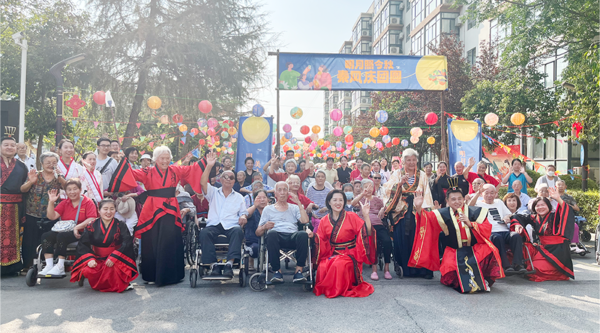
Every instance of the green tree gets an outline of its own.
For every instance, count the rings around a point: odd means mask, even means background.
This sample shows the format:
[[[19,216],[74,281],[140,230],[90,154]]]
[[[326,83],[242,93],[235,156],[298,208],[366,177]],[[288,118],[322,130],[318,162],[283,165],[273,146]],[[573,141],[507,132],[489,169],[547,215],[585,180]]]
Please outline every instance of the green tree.
[[[151,120],[161,115],[140,111],[148,110],[145,101],[149,94],[161,97],[163,104],[160,113],[171,115],[178,113],[183,115],[186,121],[195,120],[200,116],[197,106],[200,100],[206,99],[212,102],[213,110],[210,116],[219,117],[234,116],[236,109],[249,97],[251,88],[262,83],[262,71],[269,39],[268,28],[259,7],[251,1],[217,0],[210,1],[192,0],[177,1],[173,0],[140,2],[132,0],[90,0],[89,4],[97,13],[95,25],[97,33],[94,45],[97,65],[95,86],[118,93],[113,95],[119,111],[116,117],[120,121],[129,121],[124,133],[124,146],[129,145],[137,130],[136,124],[140,119]]]

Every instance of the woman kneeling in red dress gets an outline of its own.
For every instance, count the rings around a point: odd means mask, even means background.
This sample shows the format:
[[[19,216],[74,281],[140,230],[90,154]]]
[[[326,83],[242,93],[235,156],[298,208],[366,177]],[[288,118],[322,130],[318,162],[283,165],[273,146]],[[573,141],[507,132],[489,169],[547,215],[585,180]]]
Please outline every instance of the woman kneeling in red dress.
[[[330,213],[322,218],[315,236],[317,272],[314,293],[318,296],[323,294],[328,298],[333,298],[338,296],[351,297],[366,297],[373,293],[374,289],[372,285],[362,280],[362,273],[363,262],[369,265],[375,262],[376,247],[374,231],[371,226],[369,215],[370,204],[368,200],[364,205],[361,203],[364,221],[356,214],[352,212],[346,212],[344,208],[347,200],[343,192],[339,190],[334,190],[327,195],[326,205]]]
[[[134,258],[133,239],[126,224],[114,218],[116,210],[114,201],[110,199],[105,199],[99,202],[100,217],[85,228],[77,247],[77,258],[72,269],[71,282],[76,282],[83,278],[87,278],[92,288],[103,292],[122,292],[130,288],[130,282],[136,279],[138,275],[136,264]]]

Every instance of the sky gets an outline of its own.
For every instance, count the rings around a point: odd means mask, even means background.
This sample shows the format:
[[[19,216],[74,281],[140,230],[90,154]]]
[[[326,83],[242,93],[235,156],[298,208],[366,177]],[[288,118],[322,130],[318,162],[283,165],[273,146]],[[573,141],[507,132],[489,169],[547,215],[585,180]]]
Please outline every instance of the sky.
[[[278,41],[274,46],[272,51],[306,53],[338,53],[344,41],[351,39],[351,32],[354,25],[361,12],[366,12],[373,0],[262,0],[263,10],[267,15],[270,30],[274,33],[279,33]],[[280,108],[281,126],[288,124],[292,125],[292,132],[295,137],[303,137],[300,132],[300,127],[305,124],[309,126],[318,125],[323,129],[323,113],[324,91],[280,91]],[[247,110],[251,109],[252,105],[259,103],[265,108],[265,116],[273,115],[276,120],[276,57],[272,56],[267,58],[265,75],[273,75],[270,86],[259,91],[255,101],[249,101]],[[305,114],[297,121],[290,116],[290,111],[294,106],[302,109]]]

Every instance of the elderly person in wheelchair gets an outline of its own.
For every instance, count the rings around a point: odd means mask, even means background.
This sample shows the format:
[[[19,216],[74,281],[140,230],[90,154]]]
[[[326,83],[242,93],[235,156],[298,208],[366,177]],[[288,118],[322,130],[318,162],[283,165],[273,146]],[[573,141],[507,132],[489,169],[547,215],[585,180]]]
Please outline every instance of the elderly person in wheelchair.
[[[241,248],[244,237],[244,232],[242,228],[247,222],[248,213],[243,196],[232,189],[235,182],[235,174],[229,170],[224,171],[221,176],[222,188],[216,188],[208,183],[208,177],[216,161],[216,154],[212,152],[206,155],[207,165],[201,179],[202,192],[209,203],[209,211],[206,223],[206,227],[200,231],[200,240],[202,252],[202,256],[201,260],[203,264],[211,264],[211,271],[208,278],[217,278],[222,277],[229,278],[233,278],[233,268],[234,260],[241,260]],[[215,243],[219,235],[226,235],[229,244],[226,264],[222,266],[218,265],[215,247]]]
[[[308,252],[308,238],[313,236],[312,230],[298,231],[298,220],[303,224],[308,224],[309,220],[306,212],[297,195],[292,194],[291,198],[296,204],[288,204],[287,201],[290,195],[289,186],[286,182],[281,181],[276,183],[275,190],[277,202],[273,205],[268,206],[264,208],[259,225],[256,231],[256,236],[263,236],[266,232],[266,243],[268,254],[268,260],[274,273],[271,283],[283,283],[283,276],[280,269],[280,248],[292,249],[296,249],[296,267],[293,279],[294,283],[305,283],[307,279],[303,276],[302,271],[306,261]]]

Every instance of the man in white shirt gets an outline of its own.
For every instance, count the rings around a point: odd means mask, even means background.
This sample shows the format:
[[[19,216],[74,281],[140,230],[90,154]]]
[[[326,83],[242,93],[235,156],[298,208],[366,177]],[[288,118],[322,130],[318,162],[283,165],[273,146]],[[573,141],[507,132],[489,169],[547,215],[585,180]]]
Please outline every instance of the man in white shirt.
[[[484,200],[476,203],[476,206],[488,209],[487,219],[492,226],[492,232],[490,238],[492,242],[498,249],[501,256],[502,265],[506,273],[516,272],[523,273],[527,271],[523,266],[523,246],[522,239],[519,233],[523,228],[518,224],[515,228],[515,232],[511,232],[509,226],[511,215],[510,211],[501,200],[496,198],[497,194],[497,190],[495,186],[491,184],[485,184],[483,187],[484,190],[483,195]],[[513,254],[513,266],[511,266],[506,254],[506,246],[508,243]]]
[[[23,143],[17,143],[16,147],[17,149],[17,153],[14,157],[24,163],[27,167],[30,172],[32,169],[37,170],[36,167],[36,161],[35,157],[28,156],[27,153],[27,146]]]
[[[515,180],[512,184],[512,188],[513,188],[515,192],[513,193],[520,193],[519,198],[521,202],[521,207],[518,211],[526,211],[528,208],[528,203],[530,202],[531,198],[526,193],[522,193],[521,190],[523,186],[520,180]]]
[[[209,210],[207,218],[207,226],[200,231],[200,241],[202,249],[202,256],[201,260],[203,264],[211,264],[211,271],[209,277],[218,279],[224,277],[229,279],[233,278],[233,271],[232,267],[235,260],[241,260],[241,246],[244,235],[242,228],[247,222],[247,216],[248,214],[243,196],[232,189],[235,182],[235,174],[230,170],[224,171],[221,176],[221,181],[222,187],[216,188],[208,183],[209,174],[216,162],[216,154],[211,152],[206,155],[207,163],[206,168],[202,174],[201,181],[202,192],[209,203]],[[227,236],[229,243],[227,258],[227,262],[224,266],[218,264],[214,245],[219,235],[223,235]]]
[[[107,138],[101,138],[97,140],[97,146],[98,154],[96,164],[96,169],[101,173],[102,177],[103,190],[105,196],[110,195],[106,190],[108,189],[113,174],[116,170],[118,164],[115,160],[108,156],[111,148],[111,141]]]
[[[338,180],[338,176],[337,171],[336,169],[333,169],[334,160],[331,156],[326,159],[326,166],[323,170],[325,173],[326,177],[326,181],[330,183],[333,187],[335,184]]]

